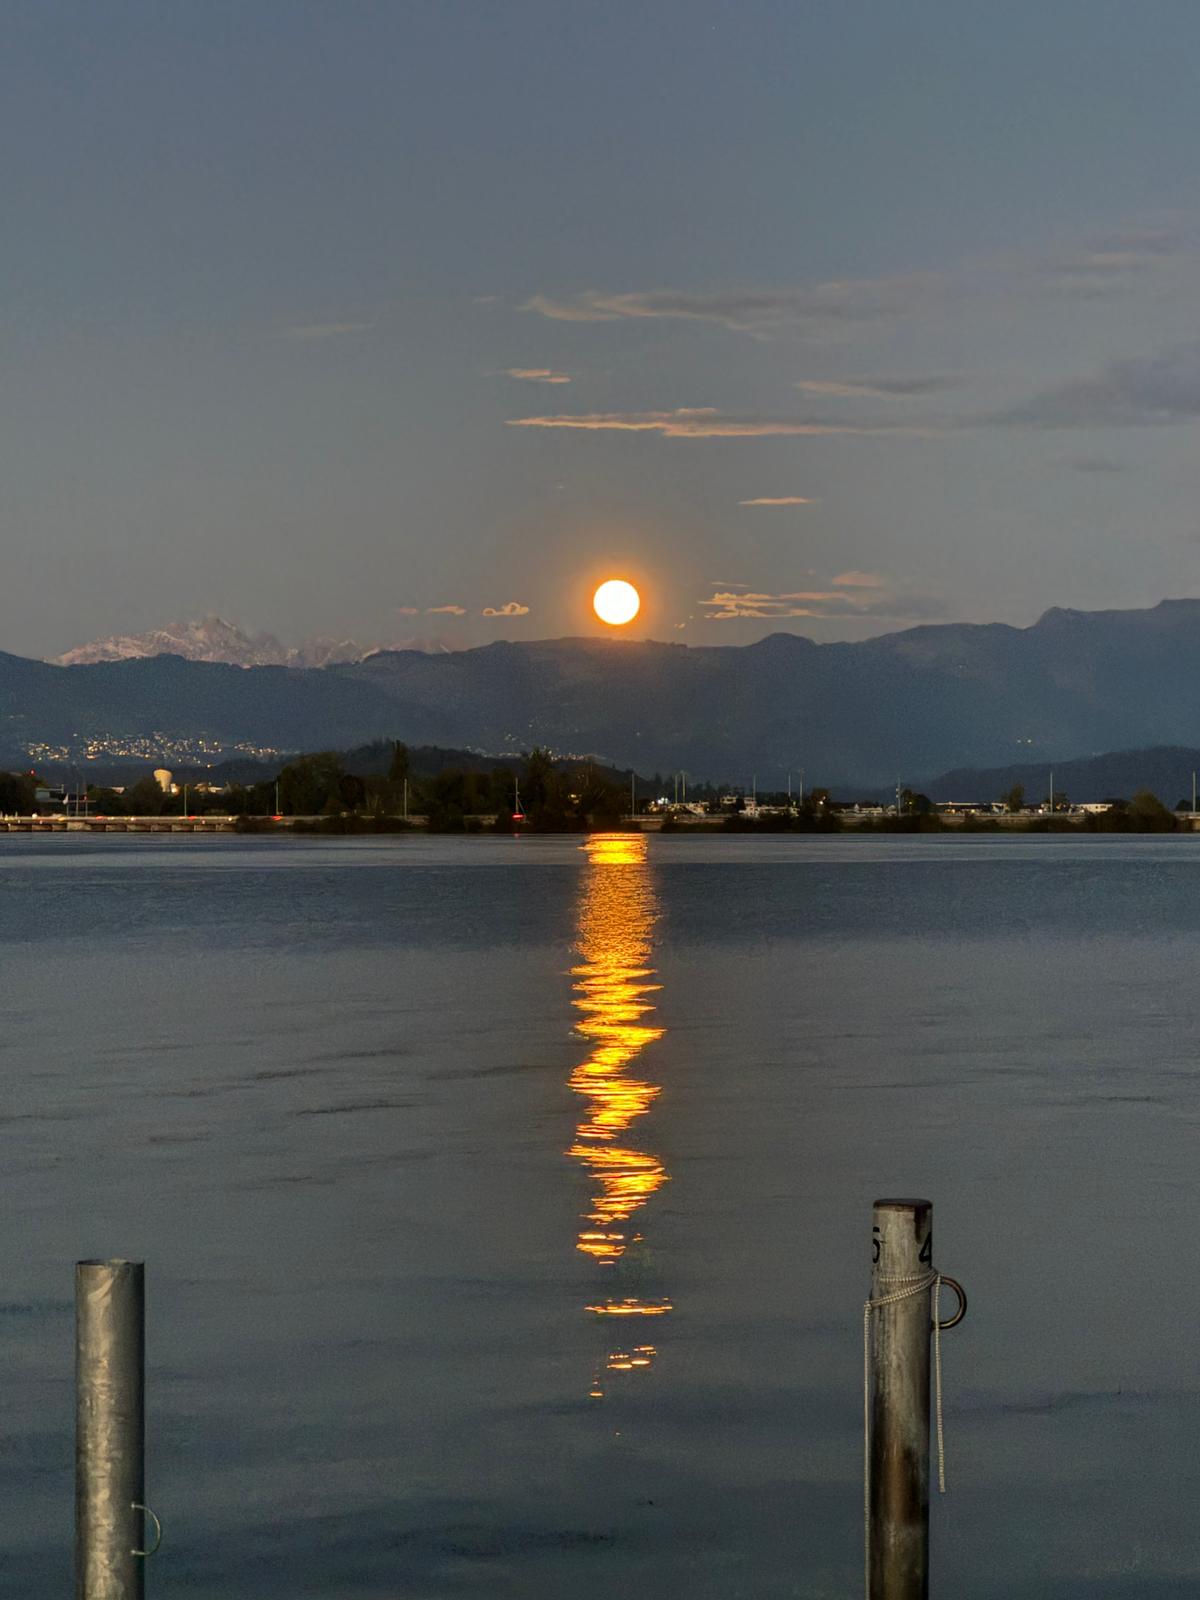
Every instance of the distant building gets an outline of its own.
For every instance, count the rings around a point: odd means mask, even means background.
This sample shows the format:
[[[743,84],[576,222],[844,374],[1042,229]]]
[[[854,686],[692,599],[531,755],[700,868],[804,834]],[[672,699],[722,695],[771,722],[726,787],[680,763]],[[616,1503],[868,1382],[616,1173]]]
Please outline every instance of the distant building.
[[[34,800],[35,806],[39,812],[54,815],[77,815],[82,813],[86,806],[86,797],[82,791],[73,791],[63,786],[40,785],[35,789]]]

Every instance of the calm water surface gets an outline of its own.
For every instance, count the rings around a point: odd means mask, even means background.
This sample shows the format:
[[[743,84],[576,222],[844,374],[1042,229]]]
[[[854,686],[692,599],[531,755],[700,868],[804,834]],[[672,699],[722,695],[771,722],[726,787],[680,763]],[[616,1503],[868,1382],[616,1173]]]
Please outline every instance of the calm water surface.
[[[296,840],[10,837],[0,840],[0,1180],[4,1195],[0,1594],[69,1593],[72,1505],[72,1261],[97,1254],[146,1258],[149,1302],[149,1499],[167,1526],[152,1591],[201,1597],[456,1597],[598,1600],[620,1590],[711,1600],[847,1597],[861,1586],[861,1320],[874,1195],[921,1192],[935,1200],[937,1263],[967,1284],[972,1311],[945,1343],[950,1495],[934,1507],[936,1592],[979,1600],[1173,1600],[1200,1589],[1197,1185],[1200,839]]]

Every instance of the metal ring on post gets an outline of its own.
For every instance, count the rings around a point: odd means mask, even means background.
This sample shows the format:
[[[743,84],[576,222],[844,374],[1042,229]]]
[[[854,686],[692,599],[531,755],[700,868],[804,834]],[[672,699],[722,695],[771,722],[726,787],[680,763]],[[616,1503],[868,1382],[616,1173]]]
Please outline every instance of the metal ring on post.
[[[945,1331],[957,1325],[964,1319],[967,1309],[967,1297],[963,1288],[956,1280],[944,1274],[940,1274],[940,1283],[953,1289],[958,1299],[958,1307],[954,1315],[950,1319],[937,1321],[936,1326],[939,1331]]]
[[[146,1558],[155,1554],[161,1546],[163,1534],[161,1522],[155,1513],[146,1505],[134,1502],[130,1508],[136,1511],[140,1511],[151,1519],[154,1525],[155,1540],[148,1550],[132,1549],[130,1553],[135,1557]]]

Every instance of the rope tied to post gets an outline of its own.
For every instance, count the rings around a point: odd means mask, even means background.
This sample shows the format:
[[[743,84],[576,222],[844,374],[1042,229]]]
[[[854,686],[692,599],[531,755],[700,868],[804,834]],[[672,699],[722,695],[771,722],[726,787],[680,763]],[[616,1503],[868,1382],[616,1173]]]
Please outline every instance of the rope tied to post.
[[[946,1492],[940,1336],[943,1327],[953,1327],[966,1313],[966,1296],[957,1281],[932,1269],[919,1275],[877,1274],[876,1283],[888,1290],[864,1303],[863,1330],[864,1465],[864,1542],[867,1600],[870,1600],[871,1462],[870,1396],[871,1342],[871,1319],[874,1311],[931,1291],[931,1315],[934,1355],[934,1384],[938,1486],[940,1494]],[[943,1283],[950,1285],[958,1295],[959,1305],[956,1315],[943,1325],[939,1313],[939,1291]]]

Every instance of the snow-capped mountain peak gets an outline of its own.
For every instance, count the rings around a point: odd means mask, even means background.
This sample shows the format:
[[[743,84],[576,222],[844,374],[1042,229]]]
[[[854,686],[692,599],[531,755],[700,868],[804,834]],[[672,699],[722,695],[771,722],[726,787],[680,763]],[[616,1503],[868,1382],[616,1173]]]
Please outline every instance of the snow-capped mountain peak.
[[[169,654],[200,662],[213,662],[248,667],[260,666],[317,667],[359,660],[381,649],[415,649],[430,652],[446,650],[446,645],[438,639],[411,639],[384,646],[321,635],[293,647],[283,645],[276,637],[266,632],[250,633],[223,618],[212,616],[195,621],[183,622],[138,634],[110,636],[74,648],[53,659],[56,665],[69,666],[111,662]]]

